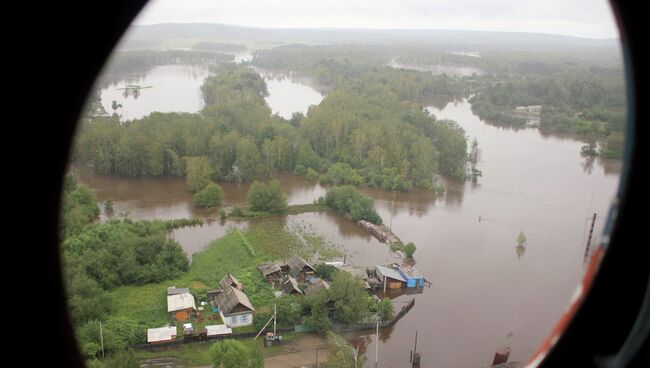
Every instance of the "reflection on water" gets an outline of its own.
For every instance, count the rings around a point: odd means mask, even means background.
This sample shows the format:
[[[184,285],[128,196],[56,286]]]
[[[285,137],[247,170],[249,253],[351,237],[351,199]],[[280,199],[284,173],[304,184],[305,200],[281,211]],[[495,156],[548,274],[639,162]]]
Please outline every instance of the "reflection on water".
[[[290,119],[293,113],[300,112],[306,114],[310,106],[319,104],[324,96],[315,89],[311,87],[312,83],[307,80],[298,81],[298,78],[294,78],[293,74],[284,72],[281,73],[257,69],[258,73],[263,76],[267,85],[269,96],[264,99],[272,110],[273,114],[277,114],[286,119]]]
[[[102,105],[109,114],[116,112],[120,116],[120,120],[123,121],[141,118],[155,111],[162,112],[198,112],[203,106],[200,88],[204,80],[209,74],[207,66],[189,65],[167,65],[155,67],[144,73],[128,76],[118,82],[112,83],[101,90]],[[125,96],[123,88],[132,84],[146,87],[151,86],[151,88],[142,89],[137,97],[130,95]],[[112,100],[123,106],[115,110],[112,109]]]
[[[407,69],[428,72],[434,75],[439,75],[446,74],[452,76],[457,76],[462,77],[475,75],[482,75],[486,73],[478,68],[468,66],[456,65],[430,64],[430,65],[406,63],[399,62],[395,60],[393,60],[387,64],[387,66],[398,69]]]

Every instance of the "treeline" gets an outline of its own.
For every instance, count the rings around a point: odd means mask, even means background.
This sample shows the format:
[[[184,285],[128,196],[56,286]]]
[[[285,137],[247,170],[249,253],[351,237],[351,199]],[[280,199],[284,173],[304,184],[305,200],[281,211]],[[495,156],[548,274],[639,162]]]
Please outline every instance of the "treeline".
[[[513,125],[523,125],[527,120],[512,114],[517,106],[542,105],[540,128],[550,132],[563,132],[579,134],[589,139],[603,139],[603,154],[609,157],[619,156],[622,148],[621,134],[624,129],[626,119],[624,83],[622,71],[616,68],[589,68],[565,67],[558,73],[543,77],[534,77],[502,78],[486,77],[481,79],[482,86],[477,94],[470,99],[473,111],[482,118],[495,122]]]
[[[82,354],[86,357],[96,357],[101,350],[98,341],[99,321],[103,321],[105,350],[117,357],[124,348],[146,341],[146,327],[129,318],[111,316],[112,303],[107,291],[123,285],[139,285],[166,280],[177,276],[188,269],[189,261],[178,243],[167,236],[168,224],[161,221],[150,221],[111,220],[106,223],[95,223],[99,215],[99,208],[93,194],[86,188],[78,184],[72,175],[67,175],[65,182],[63,196],[61,235],[62,258],[68,305]],[[128,353],[124,353],[123,359],[133,358]]]
[[[296,73],[313,78],[320,85],[335,88],[343,83],[355,80],[373,84],[379,83],[387,86],[403,100],[420,101],[432,95],[461,95],[467,92],[467,84],[460,80],[444,75],[439,76],[412,70],[397,70],[385,66],[393,57],[406,49],[392,46],[328,45],[315,46],[295,45],[289,45],[255,52],[252,64],[262,68],[274,70],[290,70]]]
[[[78,136],[73,158],[101,173],[125,176],[188,176],[188,185],[196,167],[200,167],[202,182],[189,189],[197,191],[207,185],[207,180],[247,181],[279,171],[297,172],[328,180],[347,176],[347,172],[335,173],[342,167],[350,172],[356,172],[361,179],[351,183],[393,190],[407,190],[414,186],[432,189],[436,184],[438,171],[459,178],[464,177],[467,146],[463,130],[453,122],[437,120],[425,112],[418,103],[411,101],[418,94],[434,93],[438,87],[442,93],[448,93],[451,82],[442,78],[439,85],[426,84],[428,79],[414,73],[384,68],[369,72],[357,80],[344,83],[328,95],[319,106],[312,108],[307,117],[296,113],[290,121],[273,115],[263,99],[267,94],[265,82],[253,69],[241,66],[221,67],[217,75],[207,78],[201,89],[207,106],[198,114],[154,113],[141,119],[121,123],[116,119],[100,118],[84,122]]]
[[[134,50],[130,51],[120,51],[112,53],[106,64],[107,67],[103,74],[119,74],[145,71],[155,66],[180,63],[193,64],[200,64],[224,63],[232,61],[235,58],[231,55],[205,51],[166,50],[162,51],[148,50]]]
[[[249,50],[245,45],[229,43],[207,42],[200,42],[195,44],[191,48],[195,50],[201,50],[223,52],[245,52]]]

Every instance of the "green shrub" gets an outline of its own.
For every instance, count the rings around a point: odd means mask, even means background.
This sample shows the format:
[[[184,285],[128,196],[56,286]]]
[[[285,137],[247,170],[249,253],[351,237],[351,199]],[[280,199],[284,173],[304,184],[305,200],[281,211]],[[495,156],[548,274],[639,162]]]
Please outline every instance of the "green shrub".
[[[218,207],[221,203],[223,198],[222,191],[221,187],[217,184],[213,183],[210,183],[194,195],[193,199],[194,203],[197,207],[206,208]]]

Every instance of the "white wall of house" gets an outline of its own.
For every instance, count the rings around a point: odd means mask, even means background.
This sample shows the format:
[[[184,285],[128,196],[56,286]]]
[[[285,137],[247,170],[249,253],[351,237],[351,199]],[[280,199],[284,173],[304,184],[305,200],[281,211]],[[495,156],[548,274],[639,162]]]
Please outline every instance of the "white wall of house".
[[[235,327],[239,327],[248,326],[253,324],[253,313],[251,312],[249,313],[240,314],[229,316],[225,316],[221,314],[222,319],[227,326],[231,328]]]

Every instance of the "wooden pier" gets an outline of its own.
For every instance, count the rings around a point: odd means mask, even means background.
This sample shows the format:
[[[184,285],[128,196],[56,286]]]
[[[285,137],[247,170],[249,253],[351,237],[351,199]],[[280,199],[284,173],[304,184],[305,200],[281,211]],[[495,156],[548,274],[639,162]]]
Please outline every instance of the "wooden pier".
[[[365,220],[361,220],[357,222],[363,229],[369,232],[376,238],[381,242],[390,244],[397,243],[401,243],[401,240],[389,229],[384,226],[377,225]]]

